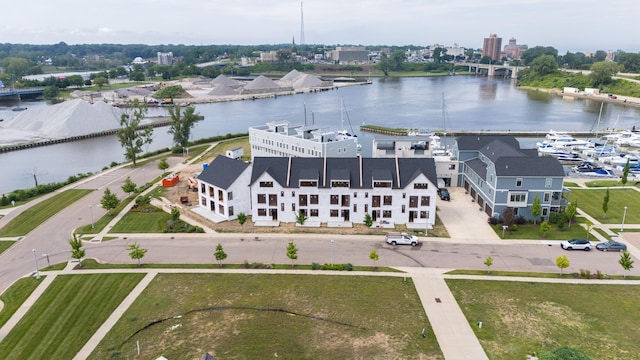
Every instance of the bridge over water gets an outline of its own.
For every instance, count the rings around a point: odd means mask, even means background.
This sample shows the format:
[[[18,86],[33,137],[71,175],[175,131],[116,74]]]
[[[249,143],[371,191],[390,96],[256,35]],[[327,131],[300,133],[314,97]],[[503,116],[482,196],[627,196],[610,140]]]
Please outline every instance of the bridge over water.
[[[470,72],[482,73],[486,73],[487,76],[495,76],[517,78],[518,71],[527,67],[525,66],[515,66],[495,64],[466,63],[462,63],[458,65],[464,66],[468,66]]]
[[[43,94],[44,87],[30,87],[28,88],[0,88],[0,101],[5,100],[13,100],[33,98],[37,97]]]

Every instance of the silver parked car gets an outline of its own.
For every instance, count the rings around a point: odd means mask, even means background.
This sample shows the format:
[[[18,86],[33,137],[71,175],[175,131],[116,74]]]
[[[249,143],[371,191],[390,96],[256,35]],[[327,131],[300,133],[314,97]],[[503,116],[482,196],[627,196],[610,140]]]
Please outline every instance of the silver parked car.
[[[587,251],[591,250],[592,244],[588,241],[589,240],[576,238],[577,239],[573,239],[566,241],[562,241],[560,245],[564,250],[582,250]]]
[[[596,249],[602,251],[626,251],[627,249],[627,245],[616,241],[606,241],[608,242],[603,242],[599,243],[596,245]]]

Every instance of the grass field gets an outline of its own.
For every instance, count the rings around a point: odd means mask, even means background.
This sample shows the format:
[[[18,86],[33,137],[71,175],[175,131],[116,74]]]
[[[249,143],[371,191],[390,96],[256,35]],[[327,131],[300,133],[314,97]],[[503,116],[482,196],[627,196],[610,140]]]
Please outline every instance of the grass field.
[[[402,278],[347,276],[204,274],[159,274],[124,315],[89,359],[135,359],[136,340],[140,342],[142,358],[154,359],[162,355],[170,359],[195,359],[208,352],[222,359],[264,359],[277,357],[288,359],[443,359],[434,336],[421,337],[423,327],[431,335],[430,326],[412,282]],[[167,319],[163,322],[150,325],[154,320]],[[282,308],[285,312],[265,310]]]
[[[1,254],[5,251],[15,243],[14,241],[0,241],[0,254]]]
[[[70,275],[58,276],[25,316],[0,344],[0,353],[3,359],[72,359],[93,334],[142,278],[145,274],[92,274],[90,275]]]
[[[504,232],[504,238],[502,235],[502,225],[492,225],[493,229],[500,238],[507,239],[538,239],[561,240],[565,240],[575,238],[584,238],[588,235],[586,229],[573,222],[570,228],[567,224],[564,228],[560,229],[554,224],[550,224],[552,229],[544,234],[540,230],[540,223],[536,224],[528,224],[518,225],[517,230],[514,231],[508,230]]]
[[[609,195],[608,210],[606,213],[606,218],[603,218],[603,213],[602,206],[606,191],[606,189],[572,189],[571,194],[571,201],[578,201],[578,207],[600,222],[608,224],[621,224],[625,206],[628,207],[625,219],[625,224],[636,224],[640,223],[640,210],[638,204],[640,204],[640,192],[633,189],[625,188],[610,188]]]
[[[525,359],[526,355],[565,346],[577,349],[592,359],[640,359],[640,344],[637,340],[638,323],[637,316],[638,311],[637,300],[640,295],[640,286],[551,284],[462,280],[447,280],[448,284],[490,359]],[[477,326],[477,321],[483,321],[482,329]]]
[[[71,189],[60,193],[29,208],[24,211],[1,229],[0,230],[0,237],[24,236],[25,235],[56,214],[84,196],[92,192],[92,190]]]
[[[18,280],[0,296],[0,300],[5,304],[1,312],[0,310],[0,328],[4,325],[23,303],[36,288],[44,278],[44,275],[39,281],[34,278],[23,278]]]

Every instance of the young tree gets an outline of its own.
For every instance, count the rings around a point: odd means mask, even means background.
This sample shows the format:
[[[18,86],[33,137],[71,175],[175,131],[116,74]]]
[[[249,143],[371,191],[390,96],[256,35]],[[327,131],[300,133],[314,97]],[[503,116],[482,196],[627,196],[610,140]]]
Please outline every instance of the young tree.
[[[125,158],[128,160],[133,162],[134,167],[137,166],[136,160],[137,160],[139,154],[143,152],[142,148],[144,144],[149,144],[152,142],[153,128],[149,126],[143,130],[138,129],[147,112],[146,104],[141,103],[137,100],[135,100],[129,104],[132,110],[122,114],[120,120],[120,129],[117,130],[116,134],[121,144],[125,151]]]
[[[369,257],[373,262],[373,268],[376,268],[375,264],[379,259],[379,255],[376,248],[375,248],[373,249],[372,249],[369,255]]]
[[[111,214],[111,210],[115,209],[118,205],[120,201],[119,200],[115,194],[111,192],[109,188],[106,188],[104,192],[103,196],[101,200],[101,204],[104,209],[108,211],[109,214]]]
[[[244,224],[247,220],[247,215],[243,212],[242,212],[237,215],[237,219],[240,225],[244,225]]]
[[[531,213],[534,218],[534,225],[537,221],[538,216],[540,216],[541,212],[541,205],[540,198],[538,194],[536,194],[533,202],[531,208]]]
[[[81,249],[83,245],[82,240],[78,239],[75,233],[73,235],[73,239],[69,239],[69,243],[72,249],[71,252],[71,257],[78,260],[80,264],[82,259],[85,255],[85,250]]]
[[[125,180],[124,184],[121,187],[124,192],[128,194],[128,197],[130,197],[132,192],[133,193],[136,190],[137,186],[131,179],[129,176],[125,179]]]
[[[606,191],[605,195],[603,199],[602,206],[603,215],[603,219],[606,219],[606,214],[608,210],[609,196],[609,188],[607,188]]]
[[[181,214],[179,209],[176,207],[172,207],[171,210],[171,217],[174,222],[177,222],[179,219]]]
[[[627,159],[623,172],[621,179],[621,182],[624,188],[628,180],[628,176],[630,169],[630,159]]]
[[[623,251],[619,260],[619,264],[622,266],[624,270],[629,271],[633,268],[633,265],[634,261],[631,257],[628,251]],[[626,274],[622,276],[626,279]]]
[[[145,255],[148,250],[148,249],[141,248],[138,243],[131,243],[133,244],[129,244],[128,248],[129,252],[129,256],[133,259],[131,260],[137,260],[138,264],[137,265],[139,268],[141,265],[141,260]]]
[[[100,91],[104,85],[108,84],[108,79],[104,78],[106,77],[98,76],[93,80],[93,84],[99,87]]]
[[[293,268],[294,266],[294,259],[295,261],[298,257],[298,250],[294,242],[289,242],[287,245],[286,251],[287,255],[288,258],[291,259],[292,263],[291,267]]]
[[[565,217],[569,225],[569,229],[571,226],[571,224],[573,220],[577,214],[577,200],[573,202],[570,202],[565,210]]]
[[[563,275],[563,271],[564,269],[569,267],[570,263],[569,260],[566,255],[562,255],[557,257],[555,262],[557,267],[561,270],[560,276],[561,275],[562,276]]]
[[[168,108],[172,122],[169,128],[168,133],[173,135],[173,139],[174,147],[180,149],[188,146],[190,134],[193,127],[198,119],[197,115],[195,113],[195,107],[191,106],[187,106],[184,111],[184,114],[181,114],[181,106],[176,104],[173,108]]]
[[[487,274],[490,274],[490,270],[489,269],[493,264],[493,260],[491,256],[488,256],[484,262],[484,264],[488,267],[487,272]]]
[[[170,167],[170,166],[166,158],[164,158],[160,160],[157,165],[158,169],[164,171]]]
[[[587,238],[588,240],[590,236],[590,232],[593,226],[593,221],[592,223],[589,219],[585,220],[585,224],[587,232]]]
[[[365,226],[370,227],[372,226],[373,222],[371,215],[369,213],[365,213],[364,219],[363,222]]]
[[[544,237],[546,238],[546,234],[551,228],[550,224],[548,222],[544,221],[540,224],[540,231],[542,231]]]
[[[508,207],[503,210],[502,215],[502,221],[504,225],[509,226],[513,225],[515,222],[515,214],[513,208],[509,207]]]
[[[296,223],[298,223],[300,225],[304,225],[307,219],[307,217],[303,211],[304,210],[299,210],[298,214],[296,216]]]
[[[221,244],[219,242],[216,247],[216,249],[214,253],[214,256],[216,260],[219,264],[219,267],[222,267],[222,261],[226,259],[227,258],[227,254],[225,253]]]

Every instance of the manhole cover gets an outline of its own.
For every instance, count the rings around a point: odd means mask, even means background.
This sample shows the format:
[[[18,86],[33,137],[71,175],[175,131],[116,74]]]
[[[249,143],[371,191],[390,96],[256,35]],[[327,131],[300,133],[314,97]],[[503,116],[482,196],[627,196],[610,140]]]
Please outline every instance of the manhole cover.
[[[441,303],[441,299],[439,298],[435,298],[436,303]]]

